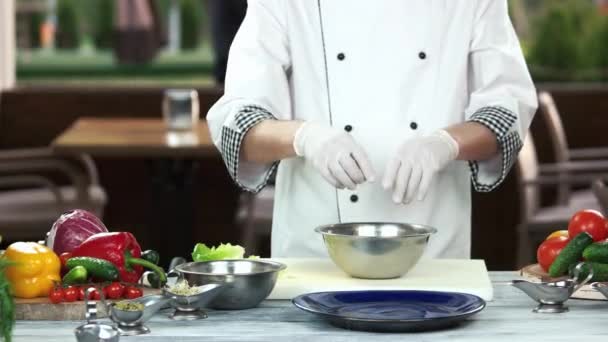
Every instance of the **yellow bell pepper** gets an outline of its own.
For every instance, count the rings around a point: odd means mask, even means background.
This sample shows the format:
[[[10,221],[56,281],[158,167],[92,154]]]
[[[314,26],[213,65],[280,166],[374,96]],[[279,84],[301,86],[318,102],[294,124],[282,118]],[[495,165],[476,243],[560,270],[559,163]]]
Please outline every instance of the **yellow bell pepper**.
[[[6,276],[11,286],[12,292],[15,297],[22,298],[31,298],[47,296],[53,288],[55,283],[61,281],[60,272],[61,265],[59,257],[49,248],[34,242],[17,242],[10,245],[4,253],[3,258],[15,263],[6,269]]]

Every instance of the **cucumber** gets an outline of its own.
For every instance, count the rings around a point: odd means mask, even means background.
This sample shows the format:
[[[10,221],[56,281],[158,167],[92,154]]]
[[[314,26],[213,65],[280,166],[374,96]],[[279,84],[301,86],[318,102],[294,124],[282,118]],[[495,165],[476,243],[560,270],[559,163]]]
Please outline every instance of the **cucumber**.
[[[592,237],[584,231],[572,239],[559,254],[548,270],[551,277],[559,277],[565,275],[568,271],[570,266],[577,263],[582,257],[584,249],[593,243]]]
[[[71,269],[68,273],[65,274],[62,280],[63,284],[69,285],[79,283],[85,283],[88,277],[88,273],[86,268],[82,266],[75,266],[75,267]]]
[[[591,266],[593,271],[593,276],[591,282],[608,282],[608,263],[588,262],[584,262],[580,274],[580,278],[582,279],[586,278],[589,272],[589,266]]]
[[[110,262],[106,260],[96,258],[88,257],[74,257],[67,260],[66,265],[67,268],[70,269],[80,266],[84,267],[90,275],[100,280],[105,281],[111,281],[118,280],[119,276],[119,271],[115,265]]]
[[[608,264],[608,242],[602,242],[600,243],[594,243],[589,246],[584,250],[583,255],[586,261],[601,263]]]

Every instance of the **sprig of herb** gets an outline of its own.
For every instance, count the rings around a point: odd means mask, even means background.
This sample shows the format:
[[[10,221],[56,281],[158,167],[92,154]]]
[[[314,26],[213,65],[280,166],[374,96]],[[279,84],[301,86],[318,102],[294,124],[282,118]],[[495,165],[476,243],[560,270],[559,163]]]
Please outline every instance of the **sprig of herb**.
[[[10,285],[7,278],[6,279],[5,271],[12,263],[5,259],[0,258],[0,336],[2,336],[5,342],[11,342],[12,338],[12,332],[15,322],[14,311],[15,307],[14,300],[10,292]]]

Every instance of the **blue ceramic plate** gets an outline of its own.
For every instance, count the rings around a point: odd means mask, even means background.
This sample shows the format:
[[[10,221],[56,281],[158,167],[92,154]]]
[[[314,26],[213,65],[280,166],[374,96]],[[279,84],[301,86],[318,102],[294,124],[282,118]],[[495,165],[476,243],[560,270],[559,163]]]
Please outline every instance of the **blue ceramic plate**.
[[[319,315],[334,325],[347,329],[383,332],[400,332],[444,329],[457,325],[485,308],[485,301],[477,296],[459,293],[424,291],[346,291],[342,292],[323,292],[300,295],[291,301],[295,306],[305,311]]]

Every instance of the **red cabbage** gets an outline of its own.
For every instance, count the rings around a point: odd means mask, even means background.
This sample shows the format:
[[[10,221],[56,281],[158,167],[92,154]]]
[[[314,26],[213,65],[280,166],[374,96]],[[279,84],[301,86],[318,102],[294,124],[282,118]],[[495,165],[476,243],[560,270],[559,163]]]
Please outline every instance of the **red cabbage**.
[[[93,214],[85,210],[77,209],[61,215],[53,225],[47,236],[47,246],[53,250],[58,255],[65,252],[71,252],[90,236],[100,233],[108,232],[108,230],[101,220]]]

